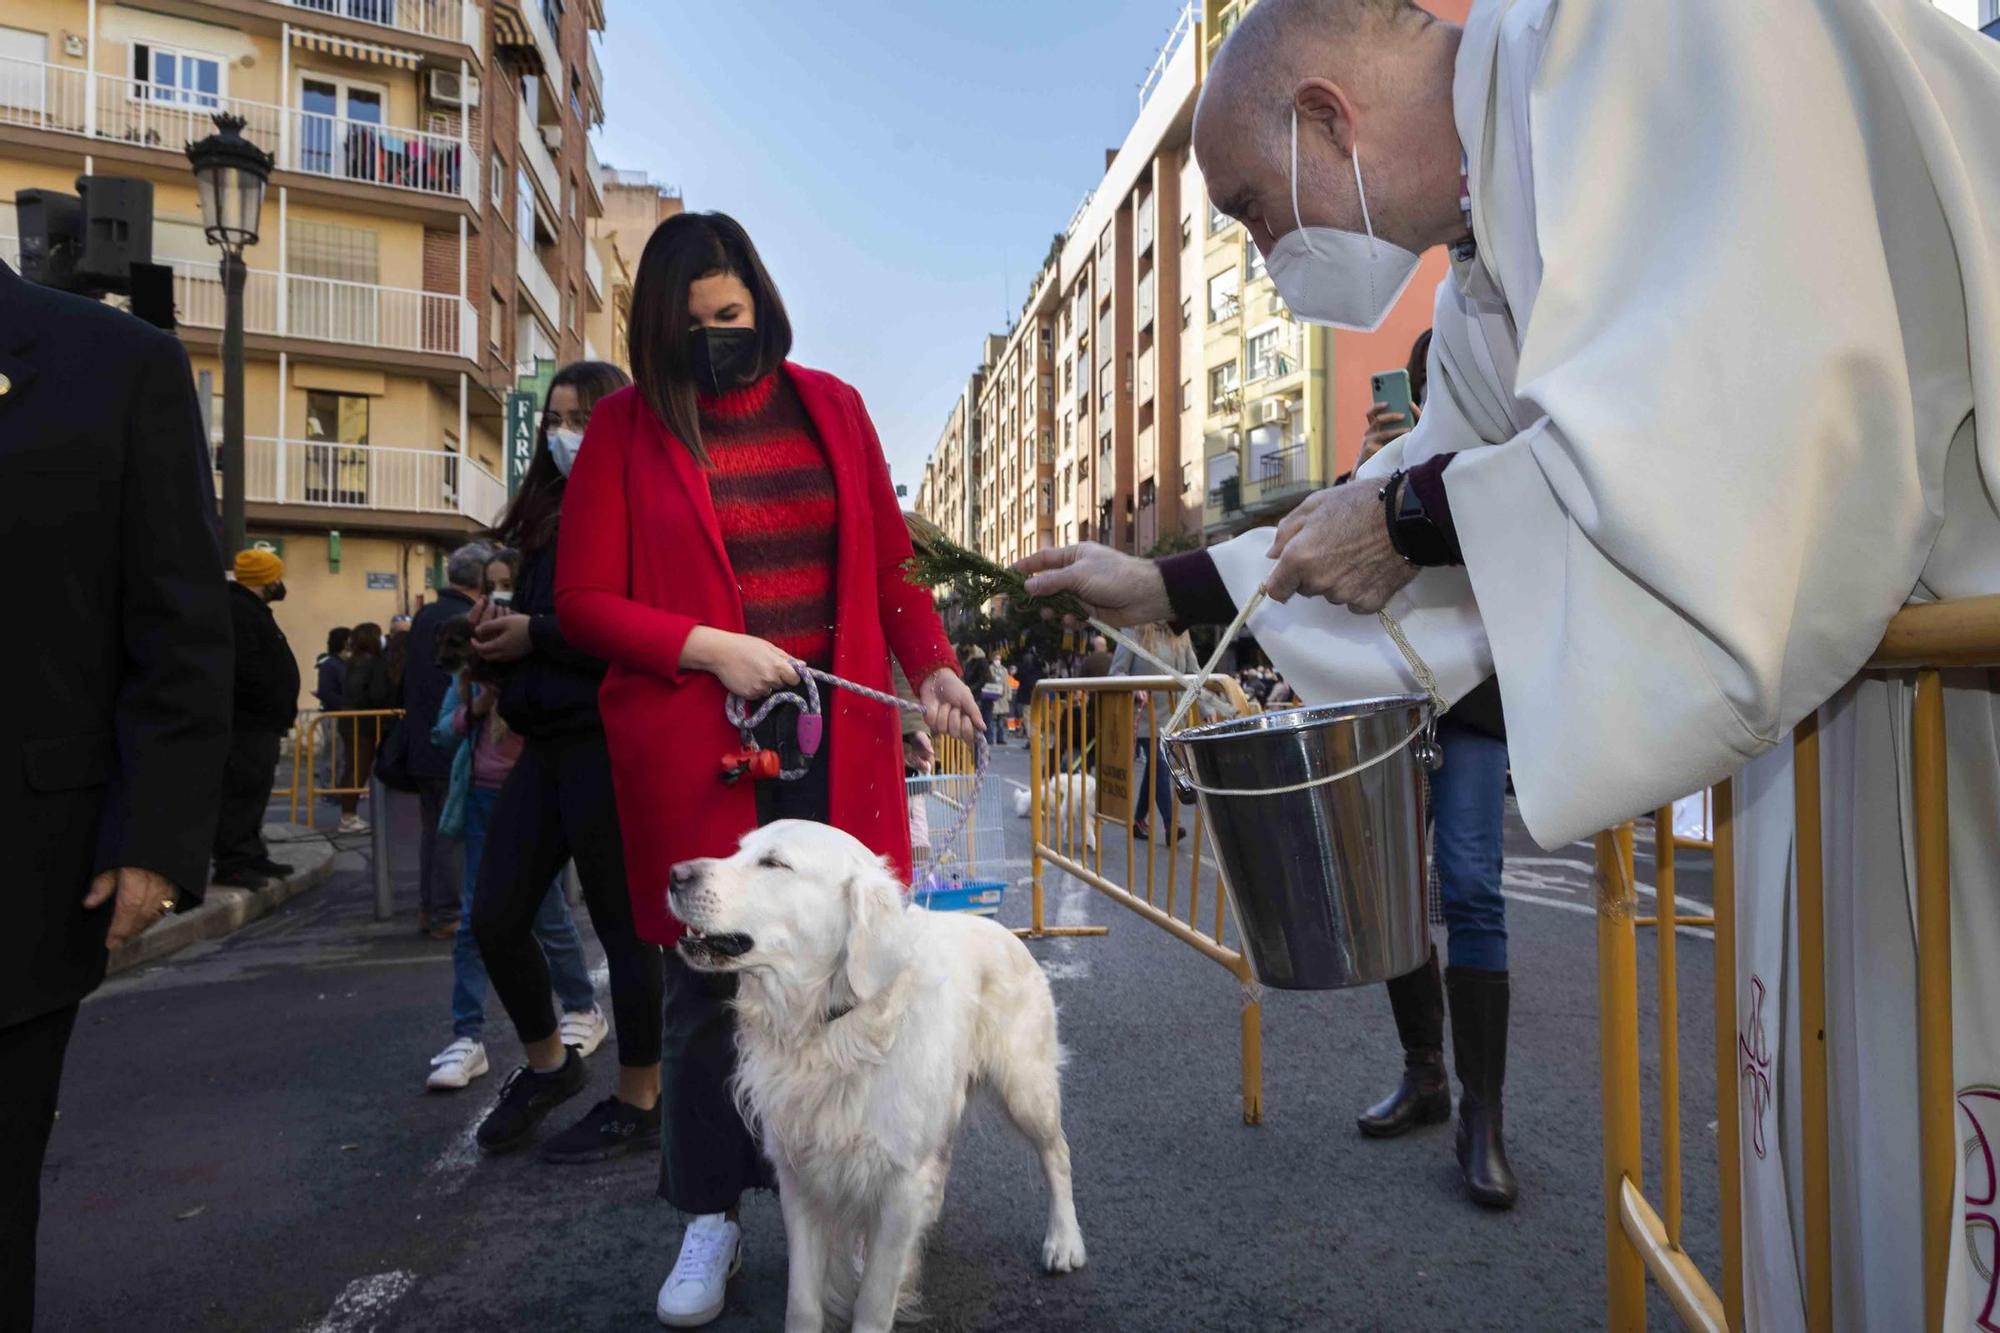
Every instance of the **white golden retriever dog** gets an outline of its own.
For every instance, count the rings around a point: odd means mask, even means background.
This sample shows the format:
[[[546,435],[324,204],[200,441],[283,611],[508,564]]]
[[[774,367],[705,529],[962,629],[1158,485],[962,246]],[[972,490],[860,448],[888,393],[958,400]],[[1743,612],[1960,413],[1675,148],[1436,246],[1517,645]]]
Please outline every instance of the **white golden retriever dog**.
[[[1063,830],[1074,829],[1073,821],[1080,822],[1085,849],[1095,851],[1097,843],[1097,778],[1090,774],[1061,773],[1050,775],[1045,781],[1043,791],[1043,841],[1055,845],[1073,835]],[[1032,791],[1027,788],[1018,788],[1014,794],[1014,807],[1016,818],[1030,818],[1032,809]],[[1071,815],[1069,802],[1073,797],[1081,802],[1080,815]]]
[[[898,1315],[915,1309],[920,1246],[942,1203],[956,1130],[973,1087],[988,1087],[1040,1155],[1051,1199],[1042,1262],[1051,1274],[1082,1267],[1086,1251],[1073,1204],[1070,1153],[1062,1127],[1056,1011],[1045,975],[1022,943],[991,919],[906,907],[902,888],[883,863],[847,833],[816,823],[780,821],[751,832],[729,859],[688,862],[674,869],[669,903],[688,931],[677,947],[696,970],[739,973],[737,1096],[776,1169],[790,1254],[786,1333],[819,1333],[829,1314],[851,1313],[855,1333],[887,1333]]]

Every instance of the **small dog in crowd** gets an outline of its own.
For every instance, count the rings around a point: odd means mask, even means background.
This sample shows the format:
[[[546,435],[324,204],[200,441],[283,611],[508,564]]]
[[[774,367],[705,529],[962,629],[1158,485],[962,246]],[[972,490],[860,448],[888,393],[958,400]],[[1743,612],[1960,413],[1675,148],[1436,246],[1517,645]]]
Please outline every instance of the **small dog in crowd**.
[[[818,823],[779,821],[750,832],[731,858],[683,863],[673,871],[670,906],[687,931],[677,948],[697,971],[739,973],[737,1098],[777,1171],[789,1250],[788,1329],[820,1329],[828,1313],[851,1316],[854,1333],[884,1333],[916,1309],[921,1245],[942,1204],[956,1131],[972,1089],[989,1089],[1040,1156],[1050,1198],[1042,1261],[1050,1274],[1082,1267],[1086,1251],[1073,1204],[1070,1151],[1062,1126],[1056,1013],[1050,987],[1036,960],[1010,931],[981,916],[914,909],[893,874],[851,835]]]
[[[471,681],[483,684],[497,683],[502,673],[497,665],[477,656],[472,650],[473,630],[469,617],[461,615],[449,619],[440,627],[436,643],[436,663],[442,669],[453,674],[469,670]]]
[[[1059,847],[1073,835],[1062,831],[1072,827],[1071,820],[1080,820],[1085,849],[1095,851],[1097,844],[1097,780],[1094,775],[1074,773],[1051,774],[1044,783],[1043,796],[1044,843]],[[1014,810],[1017,818],[1027,818],[1031,816],[1032,792],[1027,787],[1014,792]],[[1069,802],[1073,797],[1081,802],[1081,816],[1071,815]]]

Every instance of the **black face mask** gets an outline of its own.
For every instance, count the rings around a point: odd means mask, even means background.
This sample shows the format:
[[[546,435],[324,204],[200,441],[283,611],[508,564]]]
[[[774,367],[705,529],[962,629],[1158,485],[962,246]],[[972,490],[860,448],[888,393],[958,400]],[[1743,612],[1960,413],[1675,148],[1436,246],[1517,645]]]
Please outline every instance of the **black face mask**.
[[[718,395],[748,382],[754,370],[757,353],[757,332],[754,328],[736,327],[704,327],[693,330],[690,336],[689,363],[696,386],[702,392]]]
[[[284,601],[287,594],[285,584],[281,581],[271,586],[266,599],[268,603],[275,603]]]

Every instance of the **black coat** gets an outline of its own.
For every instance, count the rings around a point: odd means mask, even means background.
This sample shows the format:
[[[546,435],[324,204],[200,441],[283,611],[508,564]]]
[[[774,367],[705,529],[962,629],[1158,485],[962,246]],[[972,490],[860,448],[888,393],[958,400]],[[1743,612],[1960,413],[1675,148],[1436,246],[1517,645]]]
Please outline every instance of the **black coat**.
[[[316,662],[316,685],[314,693],[322,711],[338,711],[344,707],[347,660],[335,654],[323,654]]]
[[[379,654],[356,654],[347,662],[342,692],[342,707],[349,710],[375,710],[393,708],[396,702],[396,690],[385,658]],[[354,723],[349,722],[342,726],[351,736]]]
[[[235,642],[233,727],[240,732],[284,733],[290,729],[296,717],[301,676],[294,656],[268,604],[252,590],[232,582],[229,599]]]
[[[532,652],[508,668],[497,707],[509,728],[531,739],[590,732],[603,728],[598,706],[598,691],[607,672],[607,664],[571,647],[561,631],[555,612],[556,545],[553,539],[538,550],[524,554],[516,581],[514,610],[530,616]]]
[[[175,338],[100,303],[37,288],[0,266],[0,567],[14,572],[12,613],[21,626],[0,664],[0,882],[0,1029],[75,1002],[96,987],[104,973],[111,904],[85,912],[82,902],[94,873],[123,866],[153,870],[195,899],[204,891],[230,729],[232,647],[211,469],[187,357]]]
[[[438,633],[448,620],[468,614],[474,606],[471,597],[455,589],[447,589],[432,603],[420,609],[411,622],[402,685],[402,706],[413,725],[408,738],[408,766],[413,777],[442,781],[449,777],[455,751],[434,745],[431,734],[452,675],[436,663]]]

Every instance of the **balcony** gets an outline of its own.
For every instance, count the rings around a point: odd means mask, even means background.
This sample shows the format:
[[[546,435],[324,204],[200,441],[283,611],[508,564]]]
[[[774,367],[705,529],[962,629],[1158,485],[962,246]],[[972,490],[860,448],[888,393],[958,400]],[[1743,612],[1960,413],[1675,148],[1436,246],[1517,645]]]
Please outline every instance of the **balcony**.
[[[472,304],[454,295],[305,276],[253,268],[245,274],[245,334],[304,339],[385,351],[425,353],[477,360],[478,319]],[[167,261],[174,274],[176,318],[183,327],[222,330],[226,298],[215,262]],[[17,237],[0,235],[0,257],[19,269],[19,245]]]
[[[594,106],[600,110],[598,122],[602,121],[601,110],[604,105],[604,78],[596,43],[594,41],[587,44],[587,76]]]
[[[517,101],[517,132],[521,155],[542,195],[547,214],[560,218],[562,198],[559,173],[538,125],[524,103]]]
[[[245,437],[245,498],[247,502],[457,516],[488,527],[498,516],[507,499],[505,484],[475,461],[441,449],[404,448],[265,437]]]
[[[496,46],[528,52],[540,63],[542,75],[552,83],[566,87],[566,81],[560,77],[564,68],[557,39],[546,18],[541,0],[496,0],[493,9]]]
[[[1260,502],[1275,502],[1310,489],[1314,485],[1306,444],[1296,444],[1260,455],[1254,462],[1253,467]]]
[[[470,0],[277,0],[295,9],[340,17],[401,33],[463,44],[479,49],[479,10]]]
[[[605,199],[603,191],[605,173],[597,156],[594,145],[586,134],[585,139],[585,182],[592,206],[589,211],[594,216],[602,216],[605,208]]]
[[[522,291],[528,295],[550,328],[559,328],[561,324],[560,298],[556,283],[546,270],[532,244],[526,239],[517,236],[517,275]]]
[[[583,246],[585,274],[588,294],[593,303],[593,308],[603,309],[605,294],[604,264],[596,242],[587,238]]]
[[[162,151],[172,155],[184,175],[184,146],[213,132],[212,114],[225,110],[245,118],[244,137],[275,153],[280,170],[461,200],[478,184],[477,155],[459,138],[238,99],[204,96],[107,73],[92,75],[79,68],[0,58],[0,124]]]

